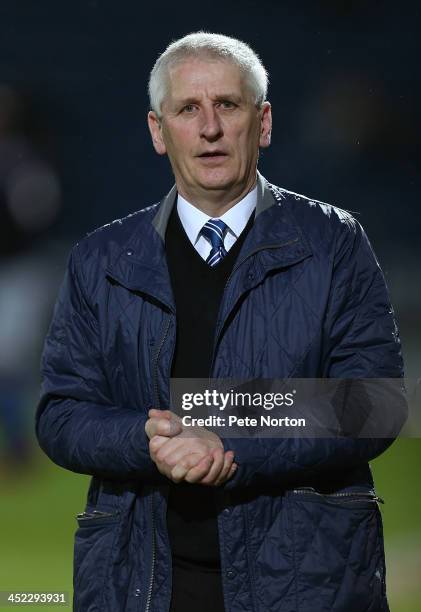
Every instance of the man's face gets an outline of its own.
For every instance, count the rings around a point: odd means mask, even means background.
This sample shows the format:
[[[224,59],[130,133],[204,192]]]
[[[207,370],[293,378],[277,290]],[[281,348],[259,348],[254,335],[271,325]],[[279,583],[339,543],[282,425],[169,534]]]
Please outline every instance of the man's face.
[[[162,105],[162,118],[160,123],[152,110],[147,117],[155,149],[160,154],[168,153],[179,191],[185,196],[212,190],[241,193],[242,189],[253,186],[255,179],[259,146],[270,145],[271,115],[270,104],[266,102],[260,110],[256,108],[249,90],[238,67],[230,62],[199,59],[188,59],[174,67],[170,72],[170,83],[169,92]]]

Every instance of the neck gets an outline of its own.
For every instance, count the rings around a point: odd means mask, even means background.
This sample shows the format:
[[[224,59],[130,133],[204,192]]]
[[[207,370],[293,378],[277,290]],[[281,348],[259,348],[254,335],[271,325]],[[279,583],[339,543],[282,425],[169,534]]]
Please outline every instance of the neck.
[[[206,214],[215,218],[221,216],[245,197],[256,185],[256,176],[253,176],[247,183],[232,190],[201,190],[199,191],[186,189],[176,182],[179,194],[186,200],[194,206]]]

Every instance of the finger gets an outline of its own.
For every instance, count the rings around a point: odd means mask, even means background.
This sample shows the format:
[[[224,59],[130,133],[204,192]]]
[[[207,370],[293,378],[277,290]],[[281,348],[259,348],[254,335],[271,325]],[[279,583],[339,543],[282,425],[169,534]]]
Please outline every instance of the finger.
[[[149,418],[146,422],[145,425],[145,429],[147,436],[148,434],[149,439],[152,439],[152,437],[158,434],[157,428],[158,420],[153,418]]]
[[[152,417],[148,419],[145,425],[145,430],[149,438],[151,438],[156,435],[162,436],[173,437],[179,434],[182,430],[182,426],[177,421],[173,420],[169,420],[166,418],[160,418]]]
[[[167,437],[161,436],[153,436],[150,441],[149,444],[149,449],[151,457],[156,464],[157,461],[156,456],[158,452],[162,447],[169,440]]]
[[[234,459],[234,455],[233,451],[227,451],[223,456],[223,464],[219,472],[216,476],[212,481],[208,481],[207,477],[199,484],[206,484],[214,486],[218,486],[224,482],[231,468]]]
[[[177,438],[167,438],[167,442],[163,444],[156,454],[151,456],[155,463],[160,466],[169,474],[174,467],[187,456],[194,453],[203,458],[211,454],[208,448],[202,444],[191,444],[186,447],[184,439]],[[203,474],[204,476],[207,472],[207,469]]]
[[[168,463],[167,457],[171,458],[172,454],[172,448],[183,442],[176,439],[178,438],[173,439],[163,436],[154,436],[154,437],[149,444],[150,450],[150,456],[155,463],[159,471],[167,477],[171,479],[171,470],[174,465]]]
[[[148,413],[149,417],[162,418],[170,419],[172,415],[171,411],[167,410],[154,409],[150,409]]]
[[[153,422],[150,418],[146,421],[145,426],[145,431],[149,439],[151,440],[154,434],[154,424]]]
[[[180,433],[183,429],[181,423],[177,422],[174,418],[169,419],[165,418],[161,418],[157,420],[157,425],[158,435],[164,435],[168,437],[174,437]]]
[[[213,464],[207,475],[200,482],[200,484],[209,485],[213,484],[214,482],[219,476],[224,466],[224,452],[222,448],[217,448],[219,449],[214,449],[212,453],[214,458]]]
[[[158,452],[158,460],[163,461],[172,469],[174,467],[185,457],[193,453],[200,454],[202,458],[211,454],[209,448],[200,441],[193,440],[189,440],[187,444],[185,439],[176,437],[172,439],[168,438],[168,444]]]
[[[233,463],[229,472],[225,480],[225,482],[229,480],[235,473],[238,468],[238,464],[234,463]]]
[[[153,408],[149,410],[148,414],[150,418],[155,418],[164,419],[169,421],[173,421],[176,423],[182,424],[182,419],[175,413],[169,410],[165,410],[153,409]]]
[[[224,484],[231,478],[232,478],[238,468],[238,465],[235,463],[233,463],[228,473],[223,480],[218,479],[214,486],[220,486]]]
[[[174,452],[177,452],[179,446],[182,445],[182,441],[177,438],[169,438],[165,436],[155,436],[153,437],[158,440],[152,445],[151,450],[154,454],[153,459],[156,463],[163,463],[167,464],[167,460],[171,457]],[[167,466],[173,468],[176,462],[173,462]]]
[[[189,470],[187,474],[185,475],[184,480],[190,483],[195,483],[199,481],[206,476],[212,464],[213,460],[212,455],[208,455],[202,459],[196,466]],[[209,462],[209,456],[211,460]]]
[[[210,468],[213,461],[212,455],[208,455],[204,458],[202,454],[194,453],[188,454],[190,455],[185,455],[175,467],[171,471],[171,479],[175,482],[180,482],[192,468],[197,466],[202,460],[207,460],[203,462],[203,468],[205,468],[206,464],[209,463],[208,469]]]
[[[169,422],[166,419],[154,417],[150,417],[145,424],[145,430],[147,434],[150,439],[156,435],[166,435],[166,428],[162,425]],[[169,432],[169,425],[168,430]]]
[[[222,468],[220,472],[215,480],[212,484],[215,486],[219,486],[225,482],[231,470],[234,460],[234,451],[227,451],[224,456],[224,463]]]

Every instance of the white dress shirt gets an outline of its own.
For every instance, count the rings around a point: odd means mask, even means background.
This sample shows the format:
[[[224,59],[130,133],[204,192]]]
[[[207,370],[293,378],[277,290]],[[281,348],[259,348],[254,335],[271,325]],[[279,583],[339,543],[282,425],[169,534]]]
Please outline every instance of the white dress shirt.
[[[207,221],[212,218],[218,218],[224,222],[228,228],[224,240],[224,246],[227,252],[232,247],[247,224],[250,217],[256,206],[257,200],[257,185],[252,191],[220,217],[211,217],[187,201],[179,193],[177,200],[177,210],[180,220],[189,239],[202,258],[206,260],[212,248],[209,240],[199,233]]]

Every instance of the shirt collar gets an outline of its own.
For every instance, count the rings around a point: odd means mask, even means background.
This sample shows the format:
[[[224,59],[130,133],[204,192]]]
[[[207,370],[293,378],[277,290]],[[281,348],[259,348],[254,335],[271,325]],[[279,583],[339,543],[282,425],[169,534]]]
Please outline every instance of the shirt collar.
[[[245,227],[257,203],[257,186],[252,190],[246,196],[231,208],[219,218],[228,226],[228,229],[237,239]],[[211,217],[190,203],[178,193],[177,204],[177,211],[181,222],[187,235],[192,243],[195,244],[199,238],[201,229]]]

